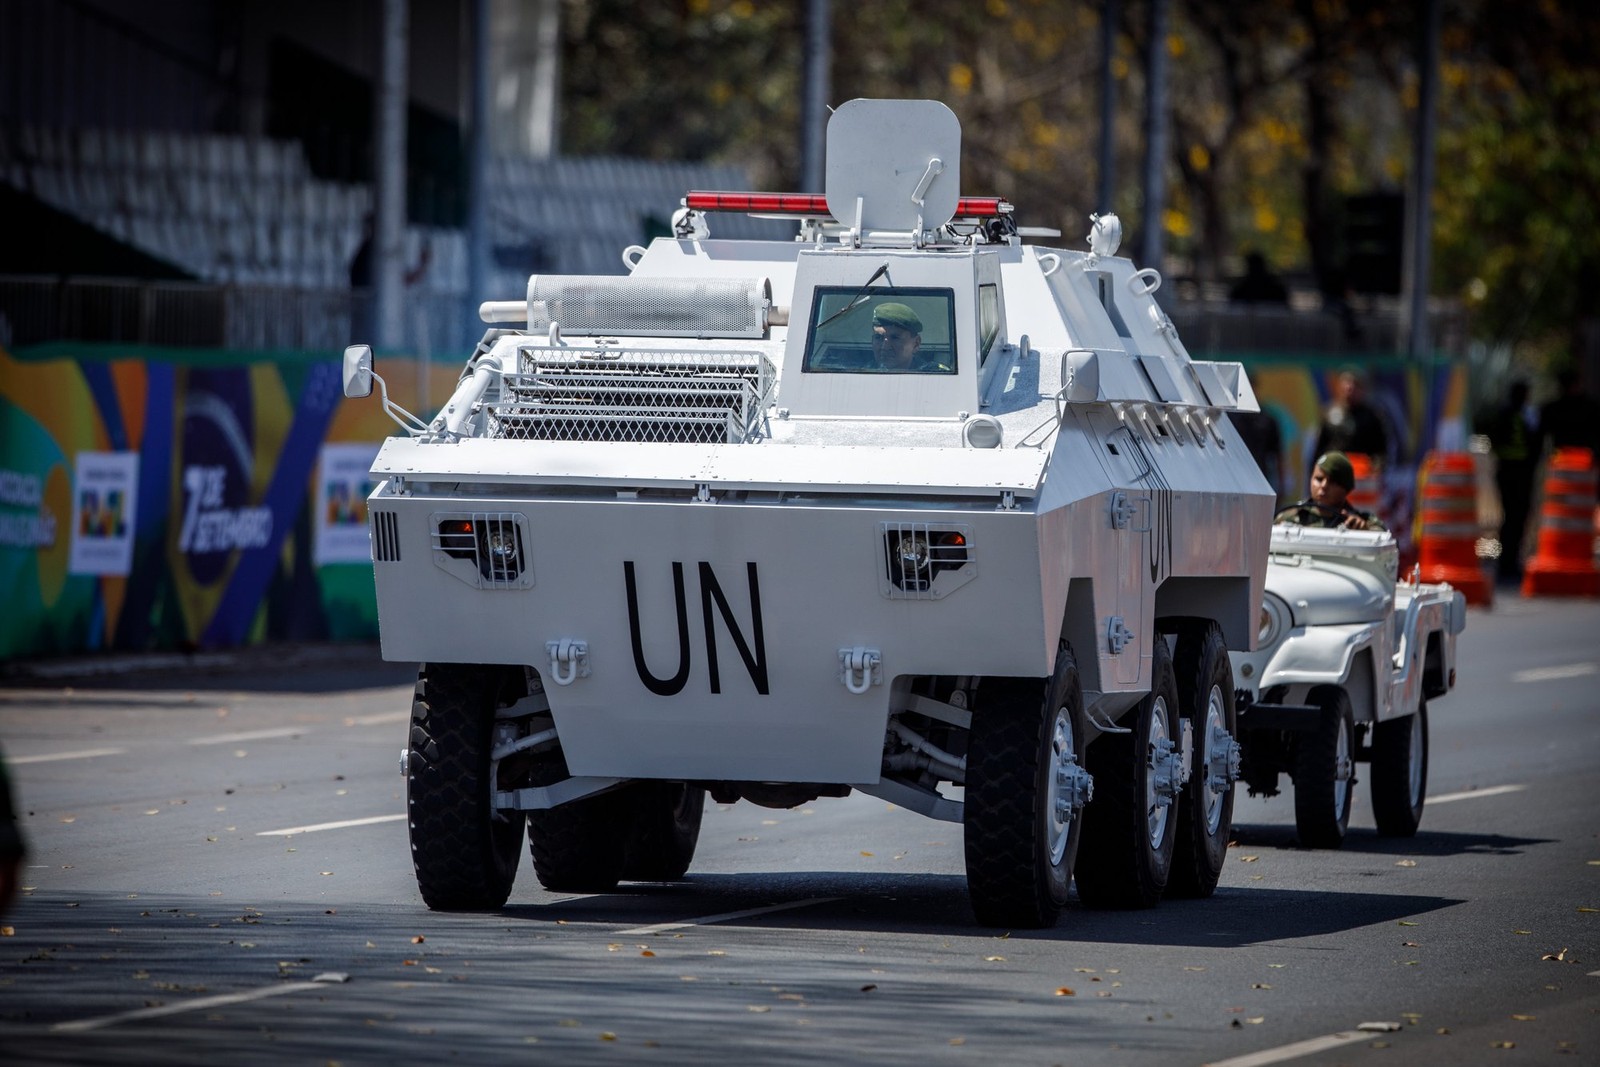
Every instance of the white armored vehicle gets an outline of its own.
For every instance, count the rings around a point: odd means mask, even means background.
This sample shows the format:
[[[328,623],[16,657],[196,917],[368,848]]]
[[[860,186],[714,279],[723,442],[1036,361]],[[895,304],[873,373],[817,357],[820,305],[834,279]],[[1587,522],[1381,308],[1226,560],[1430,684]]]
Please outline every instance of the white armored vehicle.
[[[1456,637],[1466,626],[1465,596],[1448,584],[1397,580],[1397,547],[1390,533],[1278,525],[1274,528],[1256,650],[1231,653],[1235,670],[1244,779],[1252,794],[1276,795],[1281,772],[1292,776],[1297,832],[1306,847],[1337,847],[1343,842],[1350,816],[1356,761],[1370,762],[1372,807],[1380,835],[1414,836],[1422,815],[1428,762],[1427,700],[1446,694],[1455,685]]]
[[[621,881],[680,879],[692,861],[705,795],[784,808],[856,790],[962,825],[971,900],[982,923],[1031,927],[1054,923],[1075,872],[1080,900],[1095,907],[1151,906],[1164,891],[1208,895],[1223,863],[1239,759],[1228,648],[1250,648],[1262,589],[1273,495],[1223,412],[1256,408],[1240,366],[1192,361],[1152,295],[1160,277],[1116,256],[1116,218],[1097,218],[1089,253],[1024,245],[1005,201],[959,197],[960,124],[937,102],[855,100],[838,108],[828,126],[826,195],[690,193],[672,236],[624,253],[628,276],[530,277],[525,299],[482,306],[489,329],[438,417],[386,442],[375,463],[370,519],[383,655],[421,663],[406,759],[412,854],[423,899],[434,909],[494,909],[508,898],[526,827],[537,878],[550,890],[605,891]],[[795,240],[718,241],[706,216],[720,210],[795,218]],[[346,352],[346,393],[371,392],[371,350]]]

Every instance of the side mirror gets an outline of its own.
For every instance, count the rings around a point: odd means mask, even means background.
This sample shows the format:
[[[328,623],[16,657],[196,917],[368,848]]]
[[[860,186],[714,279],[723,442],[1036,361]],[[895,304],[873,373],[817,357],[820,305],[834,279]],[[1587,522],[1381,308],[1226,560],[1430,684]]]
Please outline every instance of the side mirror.
[[[1061,376],[1065,401],[1072,403],[1091,403],[1100,399],[1100,378],[1097,353],[1087,350],[1070,350],[1062,357]]]
[[[365,344],[347,346],[343,356],[343,390],[346,397],[355,398],[363,398],[371,395],[373,374],[373,354],[370,346]]]

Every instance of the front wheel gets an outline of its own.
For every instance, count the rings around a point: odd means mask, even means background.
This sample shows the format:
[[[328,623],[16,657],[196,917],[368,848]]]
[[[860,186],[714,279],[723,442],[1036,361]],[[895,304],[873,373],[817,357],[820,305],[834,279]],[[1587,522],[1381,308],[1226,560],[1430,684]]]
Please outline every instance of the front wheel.
[[[1294,775],[1296,824],[1301,845],[1311,848],[1337,848],[1341,846],[1348,827],[1354,779],[1354,731],[1352,710],[1347,693],[1340,687],[1324,686],[1311,690],[1310,701],[1319,707],[1319,718],[1314,730],[1300,735],[1297,740]]]
[[[1019,680],[995,680],[985,684],[983,704],[974,712],[968,742],[964,814],[964,844],[969,894],[978,923],[995,927],[1040,928],[1053,926],[1067,898],[1077,851],[1083,811],[1093,792],[1093,782],[1084,766],[1086,725],[1079,672],[1070,644],[1061,642],[1053,675],[1047,685]]]
[[[1179,637],[1175,666],[1184,716],[1192,724],[1193,740],[1190,778],[1179,799],[1177,844],[1167,894],[1201,899],[1213,894],[1225,862],[1233,810],[1234,784],[1241,772],[1241,748],[1237,738],[1237,720],[1232,671],[1222,633],[1215,622],[1185,630]]]
[[[520,817],[505,817],[491,808],[490,760],[495,712],[509,674],[503,668],[446,664],[422,664],[414,692],[406,767],[409,838],[417,882],[424,901],[433,910],[492,910],[501,907],[509,897],[520,858],[523,827]]]
[[[1371,762],[1371,796],[1378,833],[1385,836],[1411,837],[1417,832],[1422,814],[1428,765],[1428,732],[1426,706],[1424,702],[1413,715],[1376,724],[1373,736]]]
[[[1169,881],[1179,825],[1173,806],[1179,794],[1182,756],[1178,744],[1178,692],[1165,639],[1156,639],[1151,691],[1125,720],[1132,726],[1129,733],[1107,733],[1098,738],[1090,751],[1088,766],[1097,784],[1097,798],[1084,815],[1082,862],[1076,873],[1079,899],[1094,908],[1146,908],[1156,906]]]

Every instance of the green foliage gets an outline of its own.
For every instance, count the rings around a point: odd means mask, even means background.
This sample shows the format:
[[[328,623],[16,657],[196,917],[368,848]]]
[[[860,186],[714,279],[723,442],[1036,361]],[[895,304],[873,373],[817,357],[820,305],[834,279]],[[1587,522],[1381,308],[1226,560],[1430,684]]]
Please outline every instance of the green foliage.
[[[1477,333],[1487,339],[1525,347],[1528,362],[1543,362],[1568,345],[1568,333],[1594,305],[1595,286],[1600,283],[1600,107],[1600,35],[1592,15],[1578,13],[1568,5],[1542,4],[1519,10],[1515,28],[1501,25],[1492,4],[1481,14],[1477,33],[1456,35],[1445,58],[1445,97],[1439,137],[1439,182],[1435,194],[1435,291],[1463,298],[1473,310]]]

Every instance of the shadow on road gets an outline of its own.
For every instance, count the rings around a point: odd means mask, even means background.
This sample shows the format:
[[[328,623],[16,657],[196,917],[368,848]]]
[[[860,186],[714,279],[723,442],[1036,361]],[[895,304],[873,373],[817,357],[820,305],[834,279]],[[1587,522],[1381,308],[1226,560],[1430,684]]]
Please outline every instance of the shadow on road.
[[[684,884],[628,887],[630,891],[563,900],[557,903],[504,909],[505,918],[544,923],[661,926],[779,904],[815,900],[815,904],[730,920],[737,925],[779,930],[818,930],[984,936],[995,932],[974,923],[963,876],[927,874],[888,876],[835,872],[750,875],[692,875]],[[1011,931],[1011,937],[1065,941],[1209,947],[1230,947],[1340,932],[1417,915],[1462,903],[1460,899],[1434,896],[1224,887],[1208,900],[1168,900],[1152,911],[1096,911],[1070,901],[1055,929]]]
[[[1506,856],[1521,855],[1529,846],[1552,843],[1552,839],[1475,833],[1420,831],[1412,838],[1378,836],[1374,831],[1350,830],[1339,852],[1364,854],[1437,857],[1469,854]],[[1234,824],[1232,837],[1241,847],[1299,849],[1298,837],[1293,826],[1274,824]]]

